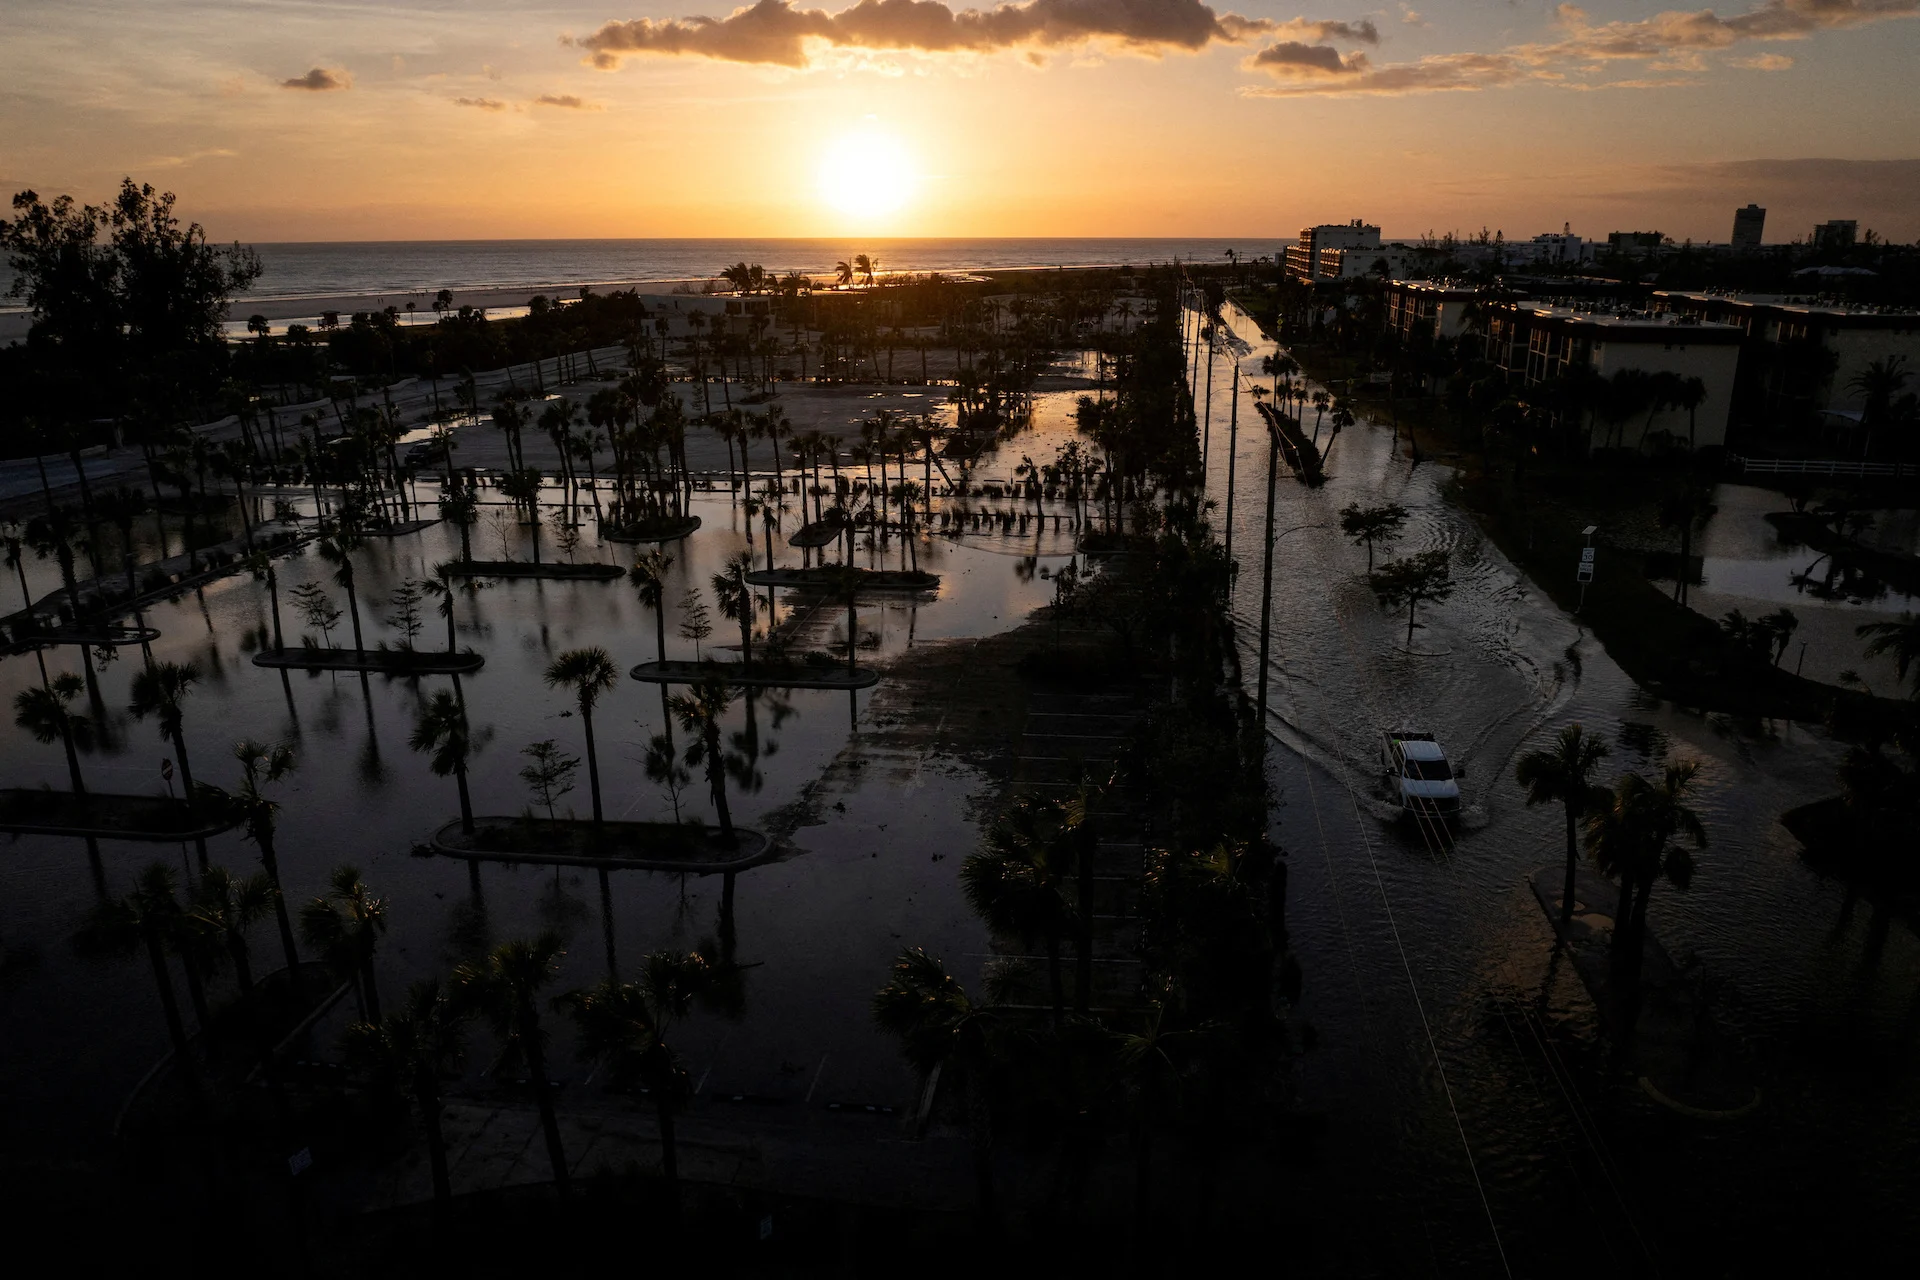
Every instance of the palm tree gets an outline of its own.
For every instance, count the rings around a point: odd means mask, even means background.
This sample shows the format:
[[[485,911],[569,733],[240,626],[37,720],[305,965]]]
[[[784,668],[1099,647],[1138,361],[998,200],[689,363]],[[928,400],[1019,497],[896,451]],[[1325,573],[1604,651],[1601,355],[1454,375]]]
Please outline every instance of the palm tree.
[[[471,598],[491,584],[489,580],[458,574],[459,562],[449,560],[434,564],[429,577],[419,583],[419,587],[425,594],[438,598],[437,610],[447,622],[448,647],[447,651],[451,656],[456,650],[457,641],[454,615],[457,598],[463,594]]]
[[[1704,519],[1710,518],[1715,512],[1712,486],[1694,477],[1684,477],[1676,482],[1659,500],[1657,518],[1662,527],[1677,528],[1680,532],[1680,549],[1673,598],[1676,603],[1685,604],[1689,596],[1691,551],[1695,527]]]
[[[162,737],[173,744],[182,774],[183,788],[189,813],[195,811],[196,789],[184,736],[182,704],[200,677],[198,667],[190,661],[184,664],[168,661],[153,664],[136,673],[131,684],[131,702],[128,709],[135,719],[144,720],[150,715],[157,716]],[[203,865],[205,860],[205,847],[203,841],[200,849]]]
[[[84,936],[87,943],[115,950],[144,949],[151,965],[173,1049],[182,1077],[198,1103],[202,1096],[199,1076],[171,978],[166,956],[167,940],[178,928],[182,912],[175,895],[174,872],[165,863],[156,861],[148,866],[137,879],[134,891],[123,899],[102,905]]]
[[[272,909],[277,893],[270,878],[263,873],[243,878],[237,877],[223,867],[213,866],[201,878],[190,912],[210,930],[218,934],[225,943],[242,991],[250,992],[254,986],[250,950],[246,938],[247,931]]]
[[[968,856],[961,869],[961,882],[969,903],[996,932],[1012,935],[1029,947],[1042,940],[1046,948],[1054,1024],[1062,1017],[1065,1002],[1060,953],[1062,937],[1080,933],[1081,918],[1071,893],[1079,823],[1060,801],[1024,795],[1016,799],[989,831],[986,850]]]
[[[457,783],[463,833],[473,834],[474,823],[467,778],[467,761],[480,745],[470,730],[464,707],[453,692],[443,689],[436,691],[419,712],[409,743],[413,750],[431,752],[430,767],[435,776],[453,776]]]
[[[280,781],[294,770],[296,763],[292,748],[285,744],[264,745],[249,739],[236,743],[232,752],[244,771],[240,789],[231,799],[242,815],[244,834],[260,848],[263,869],[273,889],[273,903],[290,981],[298,992],[298,959],[290,917],[286,907],[284,888],[280,881],[275,840],[279,804],[262,793],[261,784]]]
[[[333,579],[346,593],[355,640],[355,655],[364,656],[364,648],[351,555],[358,545],[358,538],[344,530],[329,538],[323,538],[316,545],[316,549],[322,558],[334,566]]]
[[[1688,448],[1690,453],[1695,450],[1696,422],[1697,409],[1708,399],[1708,390],[1703,380],[1697,377],[1684,377],[1675,384],[1671,393],[1671,402],[1675,407],[1684,409],[1688,416]]]
[[[85,690],[85,681],[76,673],[66,672],[46,684],[21,690],[15,697],[15,723],[43,744],[60,741],[64,747],[73,789],[76,794],[85,794],[86,790],[79,766],[78,746],[91,744],[92,723],[87,717],[71,709],[71,704]]]
[[[680,1206],[674,1114],[690,1098],[689,1077],[666,1038],[674,1023],[689,1014],[695,996],[713,981],[713,970],[701,953],[660,951],[643,958],[639,981],[624,984],[611,979],[590,990],[575,991],[563,998],[580,1032],[580,1055],[607,1065],[617,1083],[632,1083],[644,1088],[655,1105],[662,1143],[663,1172],[676,1222]]]
[[[979,1210],[991,1230],[997,1219],[992,1156],[991,1078],[1005,1033],[991,994],[985,1003],[975,1002],[937,960],[918,947],[903,950],[894,962],[889,981],[876,992],[871,1006],[878,1027],[898,1040],[904,1057],[925,1079],[938,1069],[965,1088]]]
[[[1856,626],[1856,636],[1872,638],[1864,649],[1865,656],[1874,657],[1890,653],[1894,659],[1899,680],[1906,681],[1912,672],[1920,671],[1920,617],[1908,611],[1898,619]],[[1914,696],[1920,698],[1920,678],[1916,678]]]
[[[1906,357],[1897,355],[1871,362],[1848,382],[1847,390],[1862,399],[1862,423],[1867,428],[1862,455],[1870,452],[1872,432],[1890,415],[1894,400],[1905,387],[1911,375],[1905,368]]]
[[[1575,879],[1579,853],[1577,826],[1590,808],[1607,803],[1608,791],[1596,784],[1593,776],[1610,750],[1606,740],[1588,733],[1577,722],[1563,728],[1551,748],[1530,753],[1517,761],[1516,780],[1527,789],[1528,806],[1557,802],[1564,805],[1566,826],[1566,860],[1560,917],[1563,933],[1570,926],[1576,893]]]
[[[847,261],[840,261],[835,264],[834,272],[836,283],[841,287],[851,286],[855,276],[855,267]]]
[[[452,1196],[441,1116],[439,1077],[441,1070],[460,1055],[467,1012],[437,979],[428,978],[411,986],[402,1011],[377,1023],[365,1022],[349,1027],[346,1034],[347,1055],[391,1087],[411,1093],[418,1107],[426,1134],[434,1190],[436,1230],[444,1233]]]
[[[329,894],[310,900],[301,910],[301,932],[308,945],[318,948],[337,972],[354,983],[364,1020],[379,1022],[381,1012],[372,958],[379,938],[387,929],[385,904],[363,884],[358,867],[344,863],[331,873]]]
[[[548,930],[532,940],[513,940],[498,945],[478,964],[461,965],[452,976],[462,1009],[472,1008],[488,1018],[499,1035],[519,1051],[528,1071],[541,1120],[554,1181],[564,1197],[571,1184],[554,1108],[553,1086],[547,1069],[545,1035],[540,1023],[541,992],[552,980],[564,949],[559,936]]]
[[[629,571],[629,580],[636,589],[642,604],[654,611],[656,620],[657,660],[665,662],[665,625],[664,596],[666,576],[674,562],[673,557],[656,549],[640,556]]]
[[[618,674],[614,661],[604,648],[593,646],[562,653],[553,660],[544,674],[545,683],[552,688],[567,687],[573,691],[583,721],[594,824],[602,822],[602,806],[592,716],[598,697],[617,686]]]
[[[1674,841],[1680,836],[1698,850],[1708,843],[1703,823],[1686,801],[1700,769],[1696,761],[1669,762],[1657,783],[1631,771],[1617,780],[1610,801],[1593,812],[1587,819],[1587,844],[1604,872],[1621,877],[1621,894],[1615,917],[1615,959],[1629,985],[1638,977],[1645,930],[1646,911],[1653,885],[1663,877],[1683,890],[1690,885],[1693,869],[1692,853]]]
[[[720,841],[730,847],[735,839],[726,793],[727,760],[722,745],[720,725],[734,698],[734,690],[719,676],[709,676],[693,686],[690,693],[672,696],[669,703],[671,711],[691,737],[685,753],[685,762],[692,767],[704,767],[720,827]]]
[[[741,630],[743,665],[751,665],[753,623],[758,602],[745,576],[752,571],[752,558],[750,550],[743,550],[727,560],[721,573],[713,575],[711,581],[717,602],[723,615],[739,624]]]

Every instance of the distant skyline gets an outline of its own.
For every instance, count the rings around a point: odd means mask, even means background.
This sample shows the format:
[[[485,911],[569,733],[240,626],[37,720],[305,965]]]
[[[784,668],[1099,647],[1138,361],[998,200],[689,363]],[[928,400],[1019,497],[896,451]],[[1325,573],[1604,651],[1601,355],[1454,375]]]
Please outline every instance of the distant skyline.
[[[1804,237],[1816,222],[1848,217],[1894,241],[1920,240],[1920,108],[1910,82],[1920,54],[1920,0],[1761,0],[1728,10],[1654,12],[1617,0],[1586,5],[1444,1],[1349,9],[1251,3],[1209,8],[1193,0],[1037,0],[980,11],[930,0],[865,0],[854,7],[632,2],[530,6],[495,0],[175,0],[13,0],[0,56],[0,186],[103,200],[123,174],[179,193],[182,211],[219,239],[279,241],[532,238],[1185,236],[1285,240],[1306,224],[1363,217],[1394,239],[1443,233],[1647,230],[1725,242],[1739,205],[1766,206],[1768,243]]]

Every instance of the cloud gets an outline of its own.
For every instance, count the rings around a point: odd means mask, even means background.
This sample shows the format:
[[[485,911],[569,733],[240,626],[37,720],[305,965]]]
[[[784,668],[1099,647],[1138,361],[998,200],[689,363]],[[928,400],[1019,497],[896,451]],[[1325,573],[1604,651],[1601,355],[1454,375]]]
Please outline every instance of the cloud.
[[[303,75],[285,80],[281,84],[281,88],[298,90],[317,91],[343,90],[350,88],[352,83],[351,75],[344,69],[331,69],[315,67]]]
[[[1291,77],[1333,76],[1363,72],[1367,61],[1364,54],[1356,53],[1344,61],[1338,50],[1326,45],[1308,45],[1298,42],[1288,41],[1277,43],[1261,50],[1244,63],[1251,69],[1267,70],[1274,74]]]
[[[149,169],[172,169],[186,167],[204,159],[217,158],[232,158],[239,155],[238,151],[226,148],[212,148],[194,151],[183,155],[162,156],[150,158],[142,167]]]
[[[1148,56],[1172,50],[1197,51],[1213,43],[1240,44],[1261,34],[1310,35],[1319,40],[1344,39],[1374,44],[1380,39],[1374,23],[1296,19],[1286,23],[1219,12],[1197,0],[1030,0],[983,9],[955,9],[940,0],[863,0],[836,13],[796,7],[792,0],[759,0],[722,18],[697,16],[680,19],[610,21],[588,36],[562,39],[587,51],[591,65],[610,70],[627,57],[692,55],[733,62],[802,68],[811,65],[809,44],[873,50],[908,50],[931,53],[979,52],[1047,48],[1102,40]]]
[[[1515,45],[1497,51],[1435,54],[1410,62],[1374,65],[1357,53],[1340,60],[1337,72],[1322,54],[1316,59],[1290,54],[1256,55],[1242,65],[1287,83],[1276,86],[1243,87],[1244,96],[1384,95],[1497,88],[1527,82],[1543,82],[1574,89],[1670,87],[1694,82],[1683,77],[1628,76],[1611,80],[1586,79],[1613,63],[1635,61],[1651,72],[1698,72],[1708,70],[1708,55],[1748,42],[1807,39],[1822,31],[1920,16],[1920,0],[1767,0],[1746,12],[1724,17],[1712,10],[1663,12],[1646,19],[1592,24],[1581,7],[1563,2],[1554,12],[1560,39]],[[1769,53],[1728,59],[1729,66],[1779,71],[1793,65],[1790,57]]]
[[[598,105],[587,102],[578,96],[570,95],[543,94],[533,100],[533,105],[579,110],[600,110]]]
[[[508,104],[503,101],[488,98],[460,97],[453,100],[456,105],[494,112],[506,110]]]
[[[1363,95],[1386,96],[1445,91],[1476,90],[1510,85],[1526,79],[1557,78],[1530,67],[1508,54],[1465,53],[1429,55],[1414,62],[1370,66],[1363,54],[1350,55],[1342,65],[1351,74],[1337,78],[1295,78],[1286,66],[1263,65],[1260,69],[1297,82],[1275,87],[1252,86],[1241,89],[1245,97],[1286,97],[1312,95],[1359,96]]]
[[[1403,10],[1402,24],[1417,27],[1427,27],[1431,25],[1419,11],[1408,8]]]

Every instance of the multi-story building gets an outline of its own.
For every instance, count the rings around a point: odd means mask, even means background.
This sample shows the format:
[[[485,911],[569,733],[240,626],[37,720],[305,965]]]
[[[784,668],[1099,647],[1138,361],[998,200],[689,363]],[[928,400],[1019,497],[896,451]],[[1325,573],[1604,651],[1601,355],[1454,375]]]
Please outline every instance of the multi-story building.
[[[1422,333],[1438,338],[1456,339],[1473,327],[1484,327],[1486,302],[1490,300],[1512,300],[1520,296],[1511,292],[1494,294],[1448,282],[1412,281],[1395,279],[1385,286],[1388,326],[1407,341]],[[1477,298],[1482,303],[1478,314],[1470,310]]]
[[[1666,242],[1663,233],[1656,231],[1616,231],[1608,234],[1607,240],[1609,247],[1615,252],[1644,252],[1658,250]]]
[[[1572,233],[1569,223],[1563,225],[1563,232],[1537,235],[1528,240],[1508,246],[1510,259],[1517,264],[1543,265],[1554,264],[1577,265],[1591,260],[1593,245],[1582,237]]]
[[[1382,249],[1380,228],[1356,219],[1347,224],[1322,224],[1302,229],[1297,244],[1287,247],[1285,255],[1285,271],[1288,277],[1311,282],[1326,279],[1352,278],[1366,274]]]
[[[1815,225],[1809,241],[1815,250],[1843,250],[1852,248],[1856,242],[1858,227],[1857,219],[1836,219]]]
[[[1652,305],[1660,310],[1734,326],[1742,332],[1744,353],[1735,409],[1737,423],[1764,422],[1791,425],[1814,414],[1858,415],[1864,400],[1852,384],[1873,362],[1902,359],[1908,369],[1920,369],[1920,311],[1843,305],[1784,295],[1728,295],[1662,290],[1652,296]]]
[[[1761,246],[1766,210],[1753,202],[1735,211],[1730,243],[1735,251],[1756,250]]]
[[[1663,405],[1632,424],[1631,439],[1636,442],[1663,431],[1700,449],[1725,444],[1744,335],[1738,326],[1670,313],[1634,311],[1587,311],[1541,302],[1518,300],[1487,304],[1487,358],[1520,385],[1535,385],[1553,380],[1578,365],[1605,379],[1629,370],[1699,379],[1705,389],[1705,399],[1693,410]],[[1625,433],[1625,423],[1612,425]]]

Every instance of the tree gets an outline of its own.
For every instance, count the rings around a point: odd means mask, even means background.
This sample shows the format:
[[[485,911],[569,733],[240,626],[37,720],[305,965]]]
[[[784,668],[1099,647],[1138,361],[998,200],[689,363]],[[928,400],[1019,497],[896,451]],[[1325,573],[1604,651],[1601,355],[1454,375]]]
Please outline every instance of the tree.
[[[518,772],[532,790],[537,801],[547,809],[550,820],[555,820],[555,801],[574,790],[572,780],[580,761],[559,749],[552,738],[528,745],[520,753],[531,761]]]
[[[581,1057],[606,1064],[616,1082],[644,1087],[656,1110],[662,1145],[663,1172],[676,1222],[680,1207],[674,1115],[691,1098],[690,1080],[667,1038],[674,1023],[688,1016],[695,997],[713,982],[713,970],[701,953],[658,951],[643,958],[639,981],[624,984],[610,979],[593,989],[569,993],[564,1000],[580,1032]]]
[[[242,814],[244,835],[260,849],[263,869],[274,889],[273,902],[290,983],[299,990],[298,959],[291,922],[278,869],[275,839],[279,805],[262,791],[262,784],[282,781],[297,765],[292,748],[285,744],[264,745],[249,739],[236,743],[232,752],[243,768],[240,790],[231,798]]]
[[[1708,844],[1703,822],[1687,802],[1700,767],[1696,761],[1668,763],[1658,783],[1630,771],[1618,778],[1608,802],[1593,810],[1587,818],[1586,843],[1603,873],[1620,878],[1620,898],[1615,913],[1614,946],[1616,964],[1629,987],[1638,978],[1645,931],[1646,908],[1655,882],[1663,878],[1684,890],[1690,885],[1694,868],[1692,853],[1675,841],[1683,838],[1697,850]]]
[[[123,899],[103,904],[82,939],[89,945],[114,950],[144,949],[150,963],[178,1067],[197,1101],[201,1097],[199,1075],[171,979],[166,953],[169,937],[177,931],[183,913],[176,897],[174,873],[164,862],[155,861],[138,876],[134,891]]]
[[[301,933],[308,945],[318,949],[338,975],[354,984],[364,1020],[378,1022],[382,1016],[372,958],[379,938],[387,930],[386,907],[363,883],[358,867],[343,863],[330,874],[328,895],[311,899],[301,910]]]
[[[1685,605],[1689,595],[1692,539],[1697,525],[1714,514],[1716,509],[1712,501],[1712,486],[1689,475],[1677,481],[1661,495],[1657,509],[1657,518],[1662,527],[1678,529],[1680,533],[1679,563],[1676,571],[1673,601]]]
[[[605,648],[595,646],[568,651],[557,656],[543,675],[549,688],[569,688],[574,692],[585,735],[593,820],[596,826],[602,821],[602,806],[592,716],[598,697],[616,687],[619,671]]]
[[[1085,815],[1076,815],[1062,801],[1023,796],[1017,798],[989,831],[986,849],[968,856],[961,869],[961,885],[970,905],[997,932],[1017,937],[1023,945],[1045,944],[1054,1024],[1059,1025],[1065,1003],[1060,956],[1061,938],[1080,933],[1081,920],[1071,892],[1079,848],[1077,829]]]
[[[1798,629],[1799,620],[1792,610],[1783,606],[1774,612],[1758,617],[1755,625],[1763,630],[1770,640],[1773,650],[1773,663],[1776,667],[1780,664],[1792,636]]]
[[[225,943],[242,991],[250,992],[254,985],[247,931],[273,909],[277,893],[272,881],[264,872],[243,878],[235,876],[224,867],[213,866],[202,876],[190,912],[210,930],[218,934]]]
[[[322,558],[334,566],[334,581],[345,591],[355,642],[356,655],[364,655],[364,646],[357,604],[352,554],[358,545],[358,539],[349,532],[343,531],[330,538],[323,538],[316,545],[316,549]]]
[[[343,615],[333,603],[330,596],[318,580],[311,580],[297,585],[290,593],[297,613],[307,625],[313,626],[321,632],[323,646],[331,648],[331,631]]]
[[[1418,607],[1422,601],[1443,602],[1450,597],[1453,587],[1449,566],[1449,553],[1444,549],[1435,549],[1388,563],[1369,575],[1369,582],[1383,607],[1396,609],[1404,605],[1408,611],[1407,646],[1412,645]]]
[[[71,705],[86,687],[80,675],[67,671],[46,684],[21,690],[14,699],[16,725],[26,730],[39,742],[45,744],[60,741],[64,747],[73,789],[76,794],[84,794],[86,790],[79,765],[78,747],[92,744],[92,723],[86,716],[71,710]]]
[[[461,965],[452,976],[461,1009],[474,1009],[489,1020],[499,1035],[520,1052],[530,1078],[540,1116],[553,1178],[563,1197],[570,1188],[569,1172],[555,1114],[552,1080],[547,1069],[545,1034],[540,1021],[541,993],[557,973],[557,963],[564,950],[558,935],[548,931],[531,940],[511,940],[496,947],[478,964]]]
[[[1863,651],[1867,657],[1891,655],[1895,661],[1898,678],[1905,682],[1911,673],[1920,673],[1920,617],[1908,611],[1898,619],[1856,626],[1856,636],[1871,638]],[[1915,675],[1913,697],[1920,698],[1920,674]]]
[[[752,571],[751,550],[744,550],[727,559],[721,571],[710,579],[722,615],[740,626],[744,666],[752,663],[752,634],[756,609],[760,604],[745,576]]]
[[[423,628],[422,607],[427,591],[420,581],[409,578],[404,580],[391,594],[390,601],[394,611],[383,620],[402,635],[404,648],[410,652],[414,649],[414,643]]]
[[[671,738],[666,733],[652,735],[649,740],[644,760],[644,767],[648,779],[660,785],[669,797],[674,813],[674,821],[677,826],[681,820],[680,793],[691,782],[691,775],[681,764]]]
[[[732,704],[735,692],[723,679],[713,675],[693,686],[691,692],[673,696],[669,702],[670,710],[691,737],[685,752],[685,763],[692,768],[704,767],[719,823],[721,843],[731,847],[735,840],[726,793],[727,761],[720,734],[720,723]]]
[[[664,600],[665,578],[673,563],[673,557],[657,550],[638,557],[629,571],[629,580],[635,588],[642,603],[654,612],[656,621],[657,649],[657,660],[665,662],[665,635]]]
[[[1389,550],[1399,538],[1410,513],[1398,504],[1391,503],[1365,508],[1354,502],[1340,511],[1340,528],[1356,545],[1365,544],[1368,554],[1368,573],[1373,571],[1376,545]]]
[[[426,1134],[435,1201],[435,1228],[444,1236],[452,1195],[442,1126],[439,1081],[440,1072],[461,1054],[468,1011],[437,979],[426,979],[412,985],[401,1011],[379,1022],[364,1022],[348,1027],[345,1042],[348,1059],[373,1075],[384,1086],[410,1094],[416,1102]]]
[[[479,520],[479,509],[477,497],[471,488],[459,487],[449,487],[442,492],[438,505],[442,518],[458,527],[461,543],[461,562],[472,561],[470,538],[472,528]]]
[[[1578,722],[1564,727],[1551,748],[1528,753],[1517,762],[1516,779],[1527,791],[1528,806],[1557,802],[1564,806],[1566,829],[1566,860],[1560,919],[1563,932],[1570,926],[1576,893],[1576,872],[1579,855],[1578,825],[1589,809],[1607,803],[1608,791],[1595,782],[1594,775],[1610,749],[1605,739],[1586,733]]]
[[[1900,395],[1912,375],[1905,368],[1906,360],[1904,356],[1895,355],[1871,362],[1849,381],[1847,390],[1862,400],[1862,424],[1867,430],[1862,454],[1870,452],[1872,432],[1891,417],[1895,399]]]
[[[197,808],[197,791],[184,738],[182,704],[201,675],[193,662],[182,664],[168,661],[151,664],[135,674],[131,684],[131,701],[128,710],[139,721],[151,715],[157,717],[162,737],[174,746],[182,776],[183,790],[190,814]],[[200,847],[202,870],[206,870],[204,841]]]
[[[903,950],[893,963],[890,979],[876,993],[871,1006],[876,1024],[899,1042],[903,1057],[925,1078],[938,1068],[965,1091],[979,1209],[990,1230],[998,1219],[993,1175],[992,1074],[1001,1057],[1006,1031],[990,992],[987,1002],[975,1002],[939,961],[919,947]]]
[[[696,661],[703,661],[700,644],[712,634],[713,628],[710,618],[710,611],[697,587],[689,587],[679,602],[681,620],[679,631],[681,637],[694,643],[696,648]]]
[[[419,584],[422,592],[437,599],[436,609],[447,624],[448,654],[455,653],[457,642],[454,615],[457,598],[464,594],[470,599],[491,585],[490,580],[459,574],[460,562],[448,560],[436,563],[432,568],[431,576]]]
[[[471,732],[464,707],[452,691],[442,689],[436,691],[419,712],[409,743],[412,749],[431,753],[430,768],[437,777],[453,776],[457,783],[463,833],[472,834],[475,829],[467,779],[467,762],[481,744]]]

